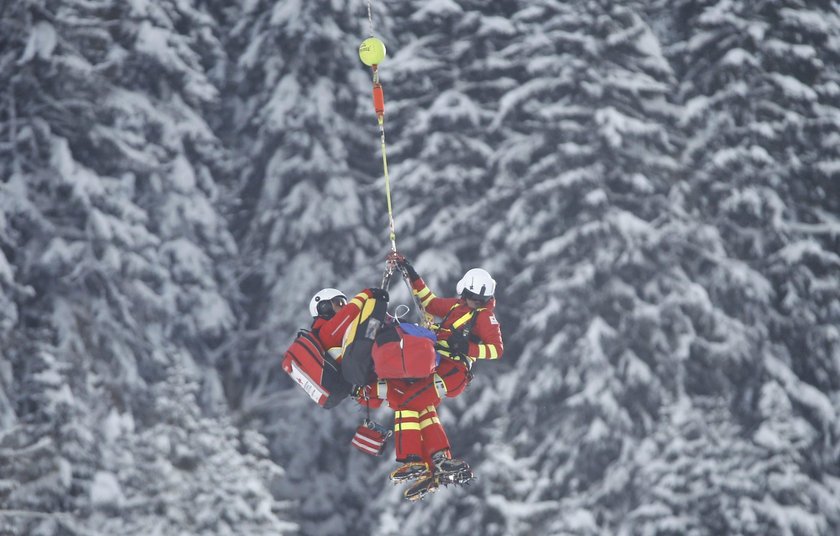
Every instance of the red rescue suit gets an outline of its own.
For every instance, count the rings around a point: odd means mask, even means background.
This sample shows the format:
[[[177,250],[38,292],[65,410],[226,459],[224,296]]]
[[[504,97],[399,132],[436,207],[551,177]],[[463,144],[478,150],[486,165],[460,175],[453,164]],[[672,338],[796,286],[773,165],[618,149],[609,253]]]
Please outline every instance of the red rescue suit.
[[[311,329],[325,350],[333,354],[340,352],[344,335],[348,328],[361,311],[363,305],[366,300],[372,297],[371,291],[366,289],[359,293],[329,319],[318,317],[314,319]],[[332,356],[340,362],[341,358],[340,354]]]
[[[456,397],[465,389],[471,378],[469,371],[475,361],[481,359],[499,360],[503,353],[503,343],[499,324],[494,314],[495,299],[491,298],[487,303],[476,309],[471,309],[463,298],[439,298],[428,288],[422,278],[418,278],[412,284],[414,294],[428,313],[442,319],[440,323],[433,327],[439,341],[455,340],[459,331],[469,328],[468,345],[463,353],[459,354],[445,350],[438,351],[443,357],[436,373],[442,379],[443,389],[438,389],[440,396]]]
[[[438,298],[426,285],[421,278],[412,283],[413,291],[427,312],[442,319],[440,323],[433,327],[440,342],[452,340],[465,330],[469,329],[468,343],[463,354],[444,349],[439,350],[443,358],[434,375],[414,382],[399,380],[380,381],[376,386],[374,396],[388,399],[390,404],[395,410],[395,438],[398,461],[404,461],[411,456],[419,456],[428,461],[432,453],[450,448],[446,434],[437,415],[436,408],[443,397],[454,397],[463,392],[470,380],[470,368],[477,359],[499,359],[504,351],[499,323],[494,316],[495,299],[491,299],[484,305],[476,309],[471,309],[463,298]]]

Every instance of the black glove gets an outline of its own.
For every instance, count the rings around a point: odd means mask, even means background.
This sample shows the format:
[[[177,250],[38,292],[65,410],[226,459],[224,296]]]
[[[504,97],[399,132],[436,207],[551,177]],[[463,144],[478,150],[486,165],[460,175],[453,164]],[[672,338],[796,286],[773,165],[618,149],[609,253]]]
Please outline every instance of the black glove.
[[[389,292],[381,288],[371,288],[370,291],[372,295],[375,299],[387,302],[389,301]]]
[[[393,251],[386,256],[386,259],[393,262],[402,269],[404,269],[409,278],[413,282],[421,278],[405,256],[395,251]]]
[[[421,278],[414,268],[405,257],[401,262],[398,263],[398,266],[404,268],[411,282],[415,282]]]
[[[453,332],[447,340],[449,351],[453,354],[457,354],[466,355],[469,348],[469,343],[466,336],[462,333],[458,332]]]

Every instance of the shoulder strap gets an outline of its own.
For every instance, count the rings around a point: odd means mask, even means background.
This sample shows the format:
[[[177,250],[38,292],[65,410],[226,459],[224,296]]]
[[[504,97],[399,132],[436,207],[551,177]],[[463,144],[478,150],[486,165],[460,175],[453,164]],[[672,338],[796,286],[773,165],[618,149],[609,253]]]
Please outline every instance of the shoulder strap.
[[[446,314],[442,319],[441,321],[436,324],[436,328],[439,328],[443,326],[454,310],[459,304],[457,303],[453,305],[452,305],[449,310]]]
[[[462,333],[465,337],[469,337],[477,321],[480,312],[486,310],[486,308],[478,308],[472,310],[468,313],[464,314],[461,318],[457,319],[455,323],[459,322],[463,318],[470,314],[469,319],[458,327],[450,327],[449,329],[453,332]],[[460,304],[456,304],[452,306],[438,326],[442,326],[446,321],[454,310]]]
[[[328,363],[336,370],[340,370],[340,365],[329,353],[323,346],[320,341],[318,335],[318,330],[314,330],[300,329],[297,336],[305,338],[308,340],[318,348],[324,361]]]
[[[477,322],[478,316],[481,311],[485,310],[485,308],[480,308],[472,311],[472,315],[470,319],[466,324],[463,329],[463,334],[464,332],[465,337],[469,338],[474,327]]]

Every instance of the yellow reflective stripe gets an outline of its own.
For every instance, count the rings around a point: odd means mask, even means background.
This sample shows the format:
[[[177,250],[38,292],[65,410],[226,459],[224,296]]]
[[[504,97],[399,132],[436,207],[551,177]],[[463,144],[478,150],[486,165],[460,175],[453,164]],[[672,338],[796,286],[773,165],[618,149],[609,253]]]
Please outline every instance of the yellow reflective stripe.
[[[427,287],[425,287],[419,291],[415,290],[414,291],[415,295],[419,298],[422,299],[426,297],[427,295],[431,294],[431,290]]]
[[[482,343],[477,345],[478,349],[478,354],[477,359],[494,359],[498,358],[498,350],[495,344],[487,343]]]
[[[360,310],[364,302],[364,300],[359,298],[360,297],[354,297],[350,302],[350,304],[354,305],[360,308]]]
[[[425,428],[434,424],[439,424],[440,422],[437,416],[432,418],[421,421],[419,426],[421,430]]]
[[[411,430],[415,430],[419,431],[421,428],[419,423],[395,423],[394,430],[397,432]]]
[[[362,310],[359,317],[360,323],[363,322],[372,315],[374,309],[376,304],[374,298],[366,301]]]
[[[419,411],[407,410],[395,411],[395,419],[408,418],[415,418],[419,419],[420,415]]]
[[[355,338],[356,332],[359,324],[358,319],[351,323],[349,328],[345,334],[342,344],[342,357],[347,349],[349,345]]]
[[[454,329],[456,329],[467,322],[472,318],[473,312],[471,311],[467,313],[456,320],[451,326]]]
[[[435,294],[430,294],[429,296],[424,299],[421,300],[421,306],[426,307],[430,302],[436,298]]]

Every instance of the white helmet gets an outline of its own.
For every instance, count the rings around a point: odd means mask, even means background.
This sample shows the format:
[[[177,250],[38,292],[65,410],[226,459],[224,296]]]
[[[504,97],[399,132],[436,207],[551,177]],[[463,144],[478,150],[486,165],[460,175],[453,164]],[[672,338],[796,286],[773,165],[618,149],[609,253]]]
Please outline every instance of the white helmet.
[[[489,298],[493,296],[495,291],[496,282],[486,270],[479,268],[474,268],[467,271],[462,278],[457,284],[456,289],[458,296],[462,295],[465,291],[473,295],[483,298]]]
[[[324,315],[332,316],[333,312],[330,302],[336,298],[343,298],[346,303],[347,297],[339,290],[332,288],[324,288],[316,293],[312,298],[309,305],[310,314],[314,317],[318,317]],[[322,304],[329,304],[326,306],[320,305]]]

